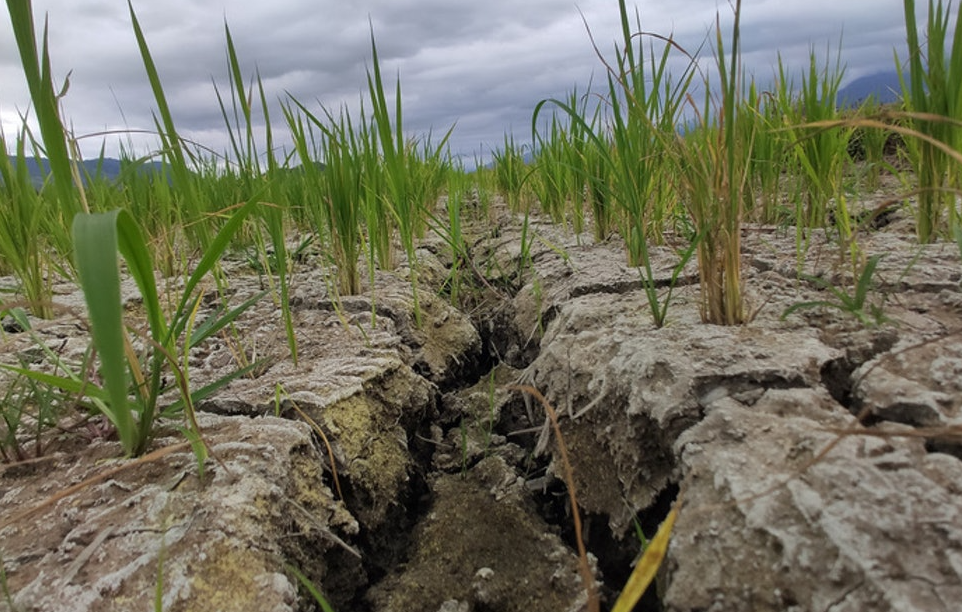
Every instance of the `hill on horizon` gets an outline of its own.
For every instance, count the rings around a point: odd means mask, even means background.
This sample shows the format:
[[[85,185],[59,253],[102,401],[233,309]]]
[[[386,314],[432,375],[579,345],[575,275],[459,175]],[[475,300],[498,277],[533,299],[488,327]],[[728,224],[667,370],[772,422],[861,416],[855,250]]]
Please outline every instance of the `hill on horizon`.
[[[95,160],[82,160],[81,165],[87,175],[91,177],[99,177],[109,181],[117,180],[125,169],[132,166],[134,162],[109,157]],[[23,158],[34,187],[39,189],[44,183],[49,173],[49,164],[47,159],[31,156]],[[136,170],[140,174],[149,174],[164,175],[166,171],[163,163],[158,161],[139,164]],[[11,163],[15,169],[19,162],[18,157],[13,155],[7,155]]]
[[[840,89],[837,95],[837,105],[841,108],[858,106],[871,96],[875,97],[880,104],[890,104],[900,100],[902,91],[897,70],[888,70],[860,77],[852,81]]]

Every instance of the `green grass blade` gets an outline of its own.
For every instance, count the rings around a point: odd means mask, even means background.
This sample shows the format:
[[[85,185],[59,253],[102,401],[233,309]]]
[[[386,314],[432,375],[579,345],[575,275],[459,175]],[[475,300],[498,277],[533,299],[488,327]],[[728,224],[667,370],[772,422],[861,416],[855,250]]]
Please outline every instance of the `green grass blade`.
[[[0,363],[0,368],[25,377],[41,384],[57,388],[67,393],[79,396],[83,395],[103,403],[110,401],[107,393],[102,389],[83,379],[57,375],[12,365]],[[110,420],[112,412],[105,403],[104,413]]]
[[[307,590],[321,608],[323,612],[334,612],[333,609],[320,592],[306,575],[290,564],[285,564],[286,568],[293,573],[298,580]]]
[[[160,134],[168,154],[171,158],[171,170],[177,183],[183,186],[190,184],[186,160],[177,132],[158,71],[151,55],[145,36],[130,0],[128,0],[129,12],[138,46],[144,66],[158,109],[163,128]]]
[[[203,321],[191,332],[190,339],[189,348],[193,348],[225,327],[231,324],[242,314],[253,305],[259,301],[270,292],[266,290],[256,294],[238,306],[226,312],[222,308]]]
[[[130,0],[128,0],[129,12],[140,53],[160,115],[160,119],[155,118],[158,135],[161,141],[173,183],[180,198],[175,214],[189,223],[194,238],[204,249],[209,240],[208,227],[202,220],[204,211],[187,160],[187,156],[181,139],[178,134],[157,69],[152,57],[144,34]]]
[[[192,405],[197,403],[210,396],[227,385],[234,380],[245,376],[264,366],[265,360],[258,360],[223,377],[198,389],[194,390],[190,392],[190,401]],[[162,416],[169,417],[173,416],[184,409],[187,403],[182,397],[163,409]]]
[[[258,207],[259,203],[258,194],[254,194],[249,201],[236,210],[228,219],[220,229],[216,236],[212,239],[197,265],[185,284],[183,295],[176,313],[188,313],[189,311],[186,307],[197,286],[206,274],[212,270],[224,252],[230,245],[235,234],[242,226],[248,215]],[[174,338],[183,330],[187,317],[182,315],[178,324],[172,324],[169,334]]]
[[[58,105],[60,96],[54,90],[48,50],[48,32],[45,20],[42,50],[42,63],[38,53],[31,2],[27,0],[6,0],[21,61],[36,114],[45,148],[45,155],[49,162],[55,188],[65,222],[69,224],[76,209],[70,160],[64,128],[59,113]]]
[[[118,248],[126,261],[130,275],[137,284],[142,296],[144,305],[146,309],[152,337],[156,339],[166,336],[166,324],[160,301],[155,279],[153,261],[142,232],[133,217],[124,210],[117,214],[116,222],[117,226]]]
[[[858,279],[855,289],[855,293],[853,302],[856,309],[861,310],[864,306],[866,300],[873,283],[872,281],[875,270],[882,256],[883,255],[873,255],[867,260],[864,268]]]
[[[102,376],[109,400],[110,419],[117,429],[125,454],[136,454],[141,443],[137,438],[137,425],[127,393],[128,386],[125,350],[125,332],[123,324],[118,253],[118,217],[120,210],[103,213],[77,215],[74,219],[73,233],[77,271],[90,317],[92,338],[100,359]]]

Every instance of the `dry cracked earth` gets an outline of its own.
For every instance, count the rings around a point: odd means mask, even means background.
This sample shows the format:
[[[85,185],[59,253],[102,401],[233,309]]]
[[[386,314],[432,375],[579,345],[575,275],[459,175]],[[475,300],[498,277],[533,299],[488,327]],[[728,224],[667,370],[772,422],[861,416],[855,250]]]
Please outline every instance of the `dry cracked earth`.
[[[421,324],[417,323],[405,270],[377,274],[360,295],[331,300],[317,258],[297,263],[292,301],[300,358],[295,367],[287,352],[276,301],[265,297],[244,316],[239,333],[211,340],[190,354],[191,382],[197,389],[237,364],[240,350],[264,364],[198,405],[198,417],[212,453],[202,477],[174,422],[161,426],[146,458],[123,460],[108,428],[89,418],[34,459],[0,466],[0,543],[5,611],[298,611],[319,609],[303,582],[314,584],[334,610],[386,610],[404,612],[580,611],[587,608],[558,446],[541,406],[515,387],[526,384],[542,392],[560,416],[591,564],[608,610],[643,546],[683,491],[681,510],[659,579],[636,609],[673,611],[955,611],[962,600],[962,264],[955,244],[915,245],[910,217],[901,211],[859,237],[865,255],[882,254],[868,302],[885,316],[879,325],[868,325],[840,309],[815,306],[781,316],[792,304],[835,299],[818,282],[799,277],[799,270],[841,286],[851,282],[834,239],[816,231],[800,254],[794,228],[748,226],[743,233],[743,273],[750,323],[730,328],[700,323],[697,271],[687,267],[676,279],[665,327],[653,326],[638,270],[627,267],[619,240],[597,241],[535,219],[530,268],[519,276],[519,220],[503,211],[476,228],[459,307],[444,294],[452,262],[441,240],[427,240],[419,251]],[[70,359],[82,354],[88,342],[83,319],[68,312],[50,322],[34,321],[39,339]],[[265,280],[240,261],[229,263],[231,304],[257,292]],[[670,238],[651,255],[661,298],[666,296],[677,255]],[[7,331],[0,358],[35,354],[35,339]],[[57,300],[77,311],[82,297],[65,284]],[[129,286],[126,308],[136,318],[139,298]]]

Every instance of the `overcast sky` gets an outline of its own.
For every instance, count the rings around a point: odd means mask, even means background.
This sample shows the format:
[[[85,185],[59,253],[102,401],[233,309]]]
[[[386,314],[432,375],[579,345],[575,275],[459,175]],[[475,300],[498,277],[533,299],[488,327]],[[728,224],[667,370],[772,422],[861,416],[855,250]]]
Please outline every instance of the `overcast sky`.
[[[228,145],[212,81],[228,93],[224,23],[229,24],[246,78],[257,69],[272,101],[290,94],[309,107],[355,105],[366,85],[365,71],[370,64],[370,23],[374,30],[383,69],[392,89],[395,75],[401,76],[405,129],[415,136],[432,129],[437,136],[456,123],[450,149],[471,158],[499,146],[506,130],[527,141],[533,106],[544,97],[562,97],[576,85],[582,92],[591,78],[602,79],[603,69],[591,46],[581,13],[602,50],[609,55],[619,31],[618,0],[270,0],[133,0],[181,134],[222,152]],[[151,129],[154,103],[137,48],[125,0],[34,0],[34,12],[38,30],[48,14],[53,68],[58,80],[73,71],[64,110],[77,135],[124,128]],[[762,81],[770,78],[779,50],[790,68],[805,68],[811,47],[824,58],[829,44],[834,54],[840,39],[847,80],[894,68],[893,48],[904,58],[905,33],[901,0],[744,0],[742,18],[744,65]],[[731,22],[731,6],[723,0],[652,0],[637,2],[643,29],[673,36],[684,46],[694,50],[702,43],[718,12],[724,25]],[[7,12],[0,20],[0,116],[6,136],[11,139],[20,124],[18,115],[30,107]],[[82,140],[85,156],[96,155],[103,139]],[[117,154],[117,137],[107,139],[107,155]],[[282,128],[283,117],[275,111],[274,126]],[[134,137],[137,146],[147,148],[142,138]]]

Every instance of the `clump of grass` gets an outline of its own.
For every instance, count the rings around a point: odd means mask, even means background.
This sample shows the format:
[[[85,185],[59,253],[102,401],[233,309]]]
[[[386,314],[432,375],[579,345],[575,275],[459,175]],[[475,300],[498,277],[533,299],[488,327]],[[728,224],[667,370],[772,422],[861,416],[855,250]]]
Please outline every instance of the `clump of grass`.
[[[526,204],[527,198],[525,187],[530,171],[527,166],[524,147],[517,144],[513,136],[505,133],[502,148],[492,152],[494,166],[495,186],[506,200],[511,211],[516,213],[521,211],[523,207],[527,208]]]
[[[370,203],[365,206],[363,176],[365,168],[364,145],[349,114],[343,108],[338,118],[326,110],[327,122],[321,119],[294,101],[303,115],[299,115],[290,108],[285,110],[306,182],[313,186],[311,193],[306,194],[305,209],[315,228],[324,238],[337,279],[336,286],[342,295],[356,295],[360,290],[360,273],[358,265],[362,247],[362,218]],[[317,153],[313,146],[315,128],[320,131],[320,154],[324,170],[315,163]],[[375,243],[368,242],[370,249],[376,249]],[[305,117],[308,123],[305,129]]]
[[[550,125],[545,128],[545,134],[536,141],[537,155],[533,163],[533,187],[542,211],[550,217],[555,224],[565,223],[571,189],[571,166],[568,160],[569,149],[567,132],[556,115],[551,117]]]
[[[60,390],[48,383],[38,381],[22,375],[16,375],[0,397],[0,462],[14,462],[42,456],[45,452],[48,441],[46,434],[55,427],[68,399]],[[18,360],[22,369],[29,366],[22,357]]]
[[[821,67],[813,49],[809,55],[808,73],[803,74],[800,94],[785,85],[787,79],[783,65],[779,59],[778,104],[786,115],[788,125],[785,129],[792,139],[790,163],[796,183],[794,219],[799,262],[808,246],[812,229],[834,226],[840,247],[849,252],[849,264],[854,275],[859,264],[860,257],[843,182],[852,165],[848,152],[854,129],[851,124],[841,121],[842,116],[837,107],[838,92],[844,72],[840,63],[840,51],[833,66]]]
[[[373,64],[368,73],[367,102],[372,110],[368,116],[363,100],[359,118],[355,119],[343,107],[337,115],[325,108],[320,115],[313,113],[293,97],[284,110],[305,179],[313,188],[306,195],[306,212],[329,249],[330,262],[337,275],[337,290],[343,294],[357,294],[360,290],[359,258],[366,251],[371,276],[377,268],[396,269],[395,240],[399,241],[407,261],[413,294],[415,318],[420,321],[416,243],[424,236],[433,204],[440,195],[450,168],[443,154],[451,129],[435,144],[429,135],[422,139],[410,139],[404,136],[400,82],[395,86],[393,112],[385,92],[376,45],[372,30],[371,45]]]
[[[829,220],[829,204],[834,201],[836,208],[834,217],[839,223],[848,218],[842,187],[842,178],[849,159],[847,152],[853,129],[844,126],[816,129],[807,128],[808,124],[833,121],[840,118],[836,104],[839,88],[844,74],[839,51],[834,68],[820,65],[813,49],[809,55],[808,71],[802,76],[801,91],[786,85],[789,80],[779,58],[778,107],[786,114],[787,128],[792,140],[792,168],[796,170],[796,179],[800,181],[800,198],[796,207],[795,223],[798,228],[823,228]],[[838,226],[847,239],[852,228]]]
[[[799,310],[820,307],[832,308],[851,315],[867,326],[877,326],[887,321],[880,305],[867,303],[873,286],[873,277],[881,255],[870,256],[862,268],[860,275],[855,279],[853,293],[849,294],[821,277],[803,275],[803,278],[828,291],[835,297],[835,301],[829,300],[819,300],[803,302],[792,305],[783,312],[782,319]]]
[[[19,281],[22,294],[36,316],[47,319],[53,315],[52,303],[52,285],[54,277],[54,246],[49,238],[51,232],[57,231],[59,219],[50,209],[46,201],[33,185],[28,172],[25,153],[26,133],[25,128],[17,142],[16,163],[12,163],[6,154],[0,155],[0,252],[5,266]],[[6,141],[0,134],[0,150],[6,151]],[[54,243],[62,242],[62,238],[53,238]]]
[[[940,235],[947,235],[960,216],[954,191],[962,188],[962,166],[952,161],[941,148],[930,141],[937,141],[956,151],[962,150],[962,28],[957,26],[962,13],[962,4],[953,19],[950,14],[951,4],[929,0],[924,47],[920,40],[914,0],[903,0],[908,48],[909,82],[905,82],[900,63],[896,57],[911,129],[929,138],[909,140],[909,148],[919,186],[916,229],[920,243],[931,243]],[[948,38],[949,25],[954,23],[955,29],[950,45]]]
[[[423,144],[423,151],[418,155],[418,142],[411,142],[405,137],[403,129],[401,84],[397,78],[394,96],[394,111],[392,115],[385,92],[373,30],[371,34],[372,68],[368,73],[368,87],[372,116],[380,152],[386,191],[383,195],[386,199],[407,259],[412,290],[414,317],[419,326],[421,322],[418,292],[418,268],[416,252],[416,240],[423,236],[425,227],[424,210],[430,196],[437,196],[438,184],[433,182],[442,171],[441,153],[451,133],[450,129],[435,147],[428,138]],[[425,185],[434,185],[434,189],[425,190]],[[374,155],[374,151],[369,151],[367,155]]]
[[[561,110],[570,120],[572,133],[578,134],[579,163],[575,164],[595,216],[595,237],[604,238],[611,224],[616,226],[626,244],[628,264],[640,268],[649,310],[657,327],[665,323],[672,288],[662,297],[649,256],[649,242],[660,242],[668,219],[673,215],[666,171],[667,151],[674,136],[685,94],[694,75],[693,63],[681,78],[674,81],[668,71],[668,61],[672,50],[678,48],[674,41],[651,35],[665,43],[661,53],[646,55],[644,44],[636,42],[625,3],[619,2],[623,44],[612,63],[607,62],[595,45],[597,55],[607,68],[607,92],[604,102],[607,113],[602,121],[598,114],[588,117],[585,106],[576,103],[577,98],[543,100],[536,105],[532,120],[532,133],[536,134],[539,115],[548,103]],[[688,259],[683,254],[672,277],[673,282]],[[637,32],[641,32],[640,19],[636,14]]]
[[[274,155],[273,137],[269,108],[261,77],[256,76],[256,89],[265,126],[266,170],[266,186],[255,185],[256,177],[262,176],[254,131],[253,110],[250,100],[254,98],[253,86],[246,92],[243,87],[240,64],[229,28],[225,25],[225,34],[228,52],[228,64],[232,86],[235,124],[232,130],[223,101],[218,93],[222,113],[228,128],[236,162],[242,165],[242,175],[247,181],[246,189],[249,194],[256,194],[260,191],[265,191],[270,204],[259,207],[257,211],[263,220],[269,234],[275,258],[274,272],[278,277],[280,307],[289,349],[294,365],[298,363],[297,344],[290,307],[289,282],[289,265],[286,242],[287,228],[285,220],[288,216],[286,202],[279,188],[278,163]],[[243,126],[243,147],[237,136]]]
[[[697,114],[698,123],[689,133],[677,135],[674,157],[688,210],[694,225],[701,294],[701,318],[706,323],[732,325],[744,323],[746,315],[742,297],[741,264],[741,228],[749,165],[755,138],[753,122],[748,130],[740,129],[742,117],[737,111],[741,103],[743,82],[740,70],[740,26],[741,4],[739,0],[735,3],[730,55],[726,55],[720,20],[716,20],[715,35],[715,54],[720,99],[716,102],[706,77],[704,104]]]
[[[229,244],[233,235],[257,204],[253,201],[235,211],[215,238],[187,282],[172,315],[167,318],[155,284],[152,260],[138,227],[128,213],[122,210],[77,216],[74,225],[74,237],[78,275],[90,316],[93,341],[99,357],[104,389],[89,391],[99,408],[116,427],[124,451],[129,455],[142,455],[150,441],[158,408],[157,401],[165,390],[162,381],[164,366],[168,365],[174,371],[183,407],[190,420],[187,432],[200,436],[193,418],[193,403],[245,372],[239,371],[202,390],[191,391],[186,366],[186,351],[232,323],[254,300],[195,326],[195,320],[201,297],[197,291],[201,280],[213,267]],[[118,251],[126,259],[129,271],[141,291],[149,325],[149,343],[152,348],[144,366],[133,350],[123,322],[118,261]],[[133,396],[129,395],[132,382]]]
[[[452,305],[460,305],[463,276],[466,270],[470,274],[471,254],[464,233],[463,221],[467,213],[467,202],[471,201],[472,189],[467,175],[458,161],[458,166],[448,173],[446,193],[443,198],[444,204],[443,214],[436,214],[430,210],[426,210],[427,220],[431,228],[446,244],[449,249],[450,267],[442,292],[446,292]]]
[[[745,220],[765,224],[778,224],[786,219],[783,202],[782,178],[787,162],[787,138],[780,128],[783,118],[772,92],[760,91],[754,78],[749,83],[747,92],[742,102],[737,108],[737,122],[742,128],[754,126],[753,154],[748,161],[748,180],[743,201]]]
[[[170,173],[174,189],[173,194],[179,196],[174,207],[178,214],[178,220],[180,228],[189,228],[192,239],[203,248],[208,241],[207,225],[200,222],[205,211],[201,209],[201,200],[187,160],[188,155],[174,122],[158,71],[151,55],[147,41],[131,2],[128,0],[128,9],[141,57],[158,109],[159,117],[155,117],[156,132],[161,144],[161,150]]]

